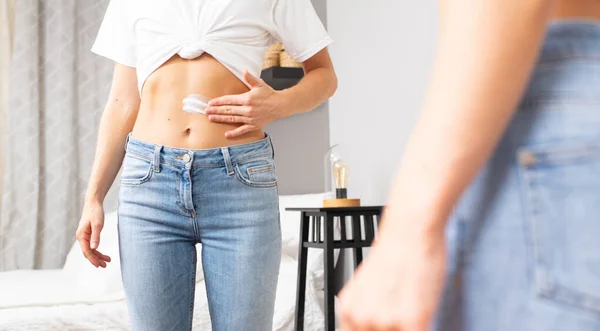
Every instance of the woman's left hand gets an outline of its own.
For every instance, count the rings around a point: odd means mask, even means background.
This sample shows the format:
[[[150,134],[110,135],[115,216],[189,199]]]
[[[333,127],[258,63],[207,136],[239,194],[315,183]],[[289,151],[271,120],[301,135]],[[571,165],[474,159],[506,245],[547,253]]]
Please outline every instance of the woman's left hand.
[[[229,95],[216,98],[210,101],[206,110],[209,120],[213,122],[233,124],[242,124],[239,127],[226,133],[226,138],[234,138],[249,132],[257,130],[281,117],[280,112],[285,101],[281,95],[262,80],[245,71],[244,74],[244,79],[251,87],[251,91],[237,95]]]

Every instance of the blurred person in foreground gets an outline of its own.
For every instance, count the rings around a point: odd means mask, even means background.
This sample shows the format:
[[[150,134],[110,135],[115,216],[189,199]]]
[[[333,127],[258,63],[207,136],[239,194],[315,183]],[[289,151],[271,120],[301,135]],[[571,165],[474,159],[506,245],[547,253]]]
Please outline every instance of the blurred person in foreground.
[[[596,0],[452,0],[440,1],[440,36],[433,76],[421,114],[404,154],[374,248],[341,294],[343,330],[398,330],[409,331],[438,330],[485,331],[506,330],[600,330],[600,147],[600,1]]]

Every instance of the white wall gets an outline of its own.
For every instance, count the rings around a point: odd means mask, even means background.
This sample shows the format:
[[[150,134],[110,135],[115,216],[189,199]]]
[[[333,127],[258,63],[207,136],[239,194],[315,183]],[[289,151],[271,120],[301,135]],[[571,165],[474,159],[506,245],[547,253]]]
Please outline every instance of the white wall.
[[[274,144],[280,194],[297,194],[322,192],[324,188],[323,158],[330,146],[329,118],[328,113],[328,104],[324,103],[311,112],[296,115],[275,122],[266,127],[266,131],[271,135]],[[313,5],[323,24],[327,25],[327,0],[312,0]]]
[[[328,0],[328,29],[334,41],[330,49],[339,80],[339,89],[329,103],[330,123],[330,139],[332,144],[341,143],[353,152],[348,156],[350,168],[349,196],[363,198],[363,204],[384,204],[396,167],[421,104],[429,76],[434,54],[437,30],[437,1],[379,0]]]
[[[362,205],[384,204],[400,158],[421,105],[427,85],[434,56],[437,31],[437,1],[382,0],[327,0],[328,30],[334,41],[330,49],[339,80],[338,92],[329,102],[330,144],[342,144],[350,153],[346,156],[350,166],[349,196],[362,198]],[[337,283],[340,287],[354,273],[352,253],[347,250],[341,254],[336,273]]]

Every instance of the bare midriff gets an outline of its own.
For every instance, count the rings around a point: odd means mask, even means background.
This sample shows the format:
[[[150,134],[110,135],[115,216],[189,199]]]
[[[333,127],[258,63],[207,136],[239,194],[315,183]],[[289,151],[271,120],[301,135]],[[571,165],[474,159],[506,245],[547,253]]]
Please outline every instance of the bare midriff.
[[[239,127],[239,125],[226,124],[210,122],[206,115],[189,113],[182,111],[182,100],[191,94],[199,94],[212,99],[217,97],[248,92],[249,88],[230,71],[210,55],[206,53],[196,59],[188,60],[175,55],[150,75],[143,85],[141,101],[137,119],[133,129],[132,136],[143,141],[173,147],[188,149],[208,149],[247,143],[263,139],[265,133],[261,130],[250,132],[242,136],[230,139],[225,137],[225,133]]]
[[[556,6],[553,15],[553,20],[569,20],[573,19],[596,20],[600,20],[600,0],[557,0]]]

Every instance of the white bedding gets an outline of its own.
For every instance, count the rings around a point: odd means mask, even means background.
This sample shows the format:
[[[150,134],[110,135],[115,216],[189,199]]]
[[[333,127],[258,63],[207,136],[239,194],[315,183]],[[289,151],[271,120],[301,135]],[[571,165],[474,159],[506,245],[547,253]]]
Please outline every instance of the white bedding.
[[[0,331],[47,330],[51,331],[82,330],[129,330],[126,305],[119,276],[116,231],[111,222],[116,223],[116,215],[107,215],[101,245],[114,260],[109,268],[102,270],[91,267],[74,246],[62,270],[23,270],[0,273]],[[282,331],[293,330],[296,290],[299,217],[298,213],[284,212],[284,208],[292,206],[316,206],[321,203],[322,195],[309,195],[281,197],[280,201],[283,242],[283,251],[278,286],[273,330]],[[313,331],[323,330],[322,291],[322,254],[311,250],[308,263],[305,324],[305,329]],[[196,296],[194,312],[193,330],[211,330],[204,282],[200,271],[196,286]]]
[[[58,331],[75,330],[129,330],[126,302],[122,299],[103,302],[96,302],[92,304],[78,303],[65,304],[27,305],[23,306],[22,299],[19,307],[0,308],[0,330],[7,331],[54,330]],[[277,293],[276,308],[273,329],[284,331],[293,330],[293,321],[295,305],[296,275],[296,261],[286,255],[282,261],[279,283]],[[6,277],[10,272],[0,278],[3,284],[8,283],[18,285],[34,284],[35,278],[42,278],[38,284],[51,286],[45,298],[56,293],[67,293],[73,288],[58,275],[61,271],[43,271],[38,275],[38,271],[29,271],[30,275],[23,278],[24,272],[15,273],[14,278]],[[323,325],[323,314],[318,294],[310,276],[308,285],[306,307],[306,330],[321,330]],[[193,330],[211,330],[204,283],[201,279],[196,285],[196,298],[194,312]]]

